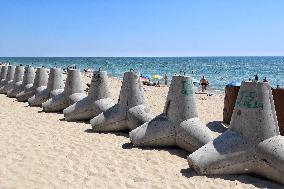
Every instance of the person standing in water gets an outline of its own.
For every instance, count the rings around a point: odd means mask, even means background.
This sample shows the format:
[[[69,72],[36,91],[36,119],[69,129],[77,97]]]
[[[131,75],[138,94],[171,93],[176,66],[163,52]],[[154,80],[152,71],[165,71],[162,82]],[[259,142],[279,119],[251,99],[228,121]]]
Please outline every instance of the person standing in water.
[[[208,81],[203,75],[200,81],[200,83],[202,87],[202,92],[205,92],[206,88],[208,84]]]

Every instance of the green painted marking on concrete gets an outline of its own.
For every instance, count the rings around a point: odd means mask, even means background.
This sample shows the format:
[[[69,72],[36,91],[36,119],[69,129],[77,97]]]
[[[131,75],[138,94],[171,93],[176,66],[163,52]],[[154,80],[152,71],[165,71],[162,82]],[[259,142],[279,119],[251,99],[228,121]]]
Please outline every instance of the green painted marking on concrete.
[[[181,95],[188,96],[192,96],[194,92],[194,90],[192,82],[184,81],[182,81],[180,82],[181,86],[181,92],[180,90]]]
[[[258,108],[263,109],[263,104],[258,102],[258,99],[257,92],[253,90],[243,90],[239,92],[240,97],[238,98],[237,105],[242,108],[249,109],[256,109]]]
[[[101,83],[101,79],[100,74],[94,74],[94,78],[93,76],[94,80],[94,82]]]

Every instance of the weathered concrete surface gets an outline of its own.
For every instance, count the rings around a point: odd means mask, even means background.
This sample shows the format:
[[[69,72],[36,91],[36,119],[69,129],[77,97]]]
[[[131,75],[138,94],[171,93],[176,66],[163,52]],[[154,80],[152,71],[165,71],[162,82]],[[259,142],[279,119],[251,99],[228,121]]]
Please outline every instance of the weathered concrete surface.
[[[10,90],[12,86],[15,73],[15,68],[17,67],[10,65],[8,65],[8,70],[6,78],[2,83],[2,86],[0,88],[0,94],[5,94]]]
[[[69,69],[64,90],[63,92],[56,95],[51,98],[42,104],[43,111],[48,112],[60,112],[62,111],[69,106],[77,102],[86,97],[82,83],[81,77],[81,72],[78,70],[73,69]]]
[[[196,150],[210,141],[213,140],[213,134],[205,125],[201,123],[198,117],[196,105],[195,101],[193,84],[191,78],[186,76],[173,76],[172,82],[169,91],[165,105],[163,113],[153,119],[130,132],[130,139],[132,143],[136,146],[150,146],[154,147],[173,146],[178,146],[186,150],[191,152]]]
[[[60,68],[51,68],[50,71],[46,89],[45,89],[36,95],[36,103],[33,103],[33,106],[40,106],[49,99],[63,92],[64,85],[62,71]]]
[[[25,69],[25,74],[23,80],[23,82],[21,86],[21,90],[16,94],[16,97],[19,102],[24,102],[28,101],[28,98],[32,97],[34,93],[33,92],[35,91],[33,85],[35,78],[35,69],[33,67],[29,66],[28,65]]]
[[[8,91],[7,92],[7,96],[11,98],[15,98],[17,93],[18,93],[20,89],[21,91],[21,86],[23,82],[24,73],[25,71],[25,67],[23,66],[16,66],[15,75],[14,74],[13,84],[12,88]]]
[[[137,73],[133,72],[127,72],[124,74],[123,83],[121,89],[118,103],[114,105],[108,101],[104,101],[100,100],[94,104],[94,110],[98,110],[103,111],[99,115],[93,118],[90,122],[94,131],[102,132],[109,131],[131,130],[148,121],[154,117],[150,113],[149,109],[145,106],[145,102],[143,92],[141,85],[140,79]],[[102,110],[105,109],[110,106],[112,106],[106,110]]]
[[[2,81],[4,83],[6,79],[8,71],[8,65],[2,65],[1,69],[0,78],[0,88],[3,86]]]
[[[91,119],[103,111],[105,111],[110,108],[113,104],[111,99],[110,96],[109,84],[107,74],[107,72],[103,71],[94,71],[92,79],[90,88],[88,94],[88,96],[70,106],[63,110],[64,116],[67,121],[85,120],[89,120]],[[95,102],[101,100],[100,103],[104,102],[105,103],[101,104],[101,108],[96,108],[96,110],[93,109],[94,105]]]
[[[33,94],[29,99],[28,97],[28,102],[30,106],[40,106],[41,104],[41,98],[37,98],[41,96],[38,96],[38,95],[47,88],[48,76],[48,74],[46,68],[42,67],[43,68],[37,68],[36,74],[33,86],[30,90],[26,91],[25,94],[21,98],[23,101],[29,96],[32,94]]]
[[[267,178],[284,184],[283,175],[284,177],[284,137],[280,136],[271,89],[270,85],[268,83],[258,82],[242,82],[242,83],[233,114],[230,127],[227,131],[215,139],[196,151],[188,157],[189,166],[193,167],[198,173],[210,175],[215,174],[234,174],[253,173],[258,174]]]
[[[35,72],[35,69],[32,67],[30,67],[30,72],[27,79],[27,83],[29,83],[25,86],[25,90],[17,95],[16,96],[17,100],[20,102],[28,102],[28,99],[34,96],[36,92],[37,91],[39,91],[39,89],[37,90],[37,88],[43,89],[47,84],[47,74],[46,70],[39,68],[38,67]]]

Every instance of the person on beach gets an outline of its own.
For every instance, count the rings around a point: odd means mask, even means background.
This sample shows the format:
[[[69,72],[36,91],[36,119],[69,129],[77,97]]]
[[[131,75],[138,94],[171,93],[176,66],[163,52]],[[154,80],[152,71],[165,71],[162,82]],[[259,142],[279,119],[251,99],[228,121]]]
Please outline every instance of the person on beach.
[[[255,76],[255,81],[258,81],[259,78],[257,73]]]
[[[160,87],[160,82],[158,80],[155,86],[156,87]]]
[[[91,78],[92,77],[92,73],[94,71],[90,68],[86,69],[85,67],[84,71],[84,75],[87,77]]]
[[[267,78],[266,76],[263,80],[263,82],[268,82]]]
[[[207,85],[209,84],[207,78],[206,80],[205,76],[202,76],[201,81],[200,79],[200,83],[202,87],[202,92],[205,92],[206,90]]]
[[[168,82],[168,77],[165,73],[164,76],[164,78],[163,76],[165,86],[167,86]]]

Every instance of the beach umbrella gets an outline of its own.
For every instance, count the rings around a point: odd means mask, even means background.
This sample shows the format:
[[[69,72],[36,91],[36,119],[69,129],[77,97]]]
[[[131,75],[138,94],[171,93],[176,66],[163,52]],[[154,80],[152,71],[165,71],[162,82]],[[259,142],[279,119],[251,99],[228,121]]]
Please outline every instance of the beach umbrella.
[[[232,81],[228,84],[226,85],[229,86],[240,86],[242,84],[240,82],[236,81]]]
[[[161,79],[163,77],[157,74],[155,76],[154,74],[152,78],[155,79]]]
[[[147,79],[149,79],[147,80],[151,79],[151,75],[145,75],[141,77]]]

